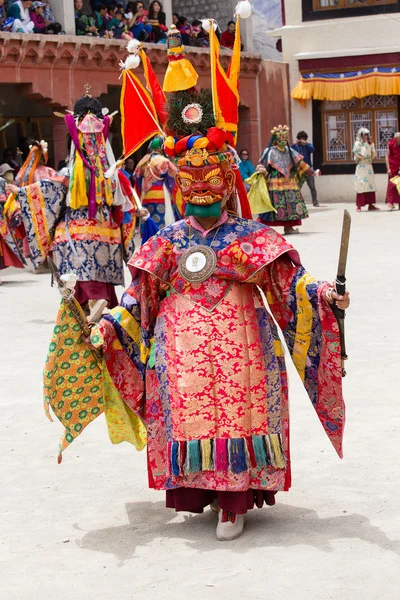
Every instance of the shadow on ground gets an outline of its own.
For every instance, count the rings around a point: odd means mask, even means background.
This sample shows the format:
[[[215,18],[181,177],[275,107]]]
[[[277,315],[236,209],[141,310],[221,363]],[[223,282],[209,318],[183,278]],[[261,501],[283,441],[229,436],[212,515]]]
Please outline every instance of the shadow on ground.
[[[18,281],[14,280],[8,280],[8,281],[3,279],[2,282],[0,289],[0,291],[3,286],[11,287],[30,286],[37,284],[38,282],[34,280],[23,280]]]
[[[366,517],[357,513],[328,518],[319,518],[316,511],[306,508],[282,504],[272,508],[256,509],[249,512],[246,518],[245,532],[241,538],[233,542],[224,542],[224,549],[237,553],[241,553],[252,550],[256,547],[288,547],[298,545],[309,545],[325,552],[333,551],[331,541],[347,539],[358,539],[394,553],[400,556],[400,540],[391,540],[377,527],[372,525]],[[202,553],[221,549],[221,542],[216,541],[215,534],[217,517],[209,508],[201,515],[182,513],[184,521],[179,523],[176,519],[176,513],[170,509],[166,509],[164,503],[139,502],[126,505],[129,524],[120,526],[88,531],[76,543],[84,549],[116,555],[121,564],[135,556],[136,548],[146,546],[158,538],[183,539],[190,548]],[[82,531],[76,523],[75,529]]]

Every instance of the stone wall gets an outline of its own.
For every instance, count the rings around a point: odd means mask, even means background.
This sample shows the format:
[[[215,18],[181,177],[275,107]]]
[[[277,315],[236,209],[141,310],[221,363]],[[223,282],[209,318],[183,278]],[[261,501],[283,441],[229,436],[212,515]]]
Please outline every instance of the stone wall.
[[[188,18],[190,22],[194,19],[213,18],[217,20],[222,30],[224,30],[228,21],[233,19],[234,9],[237,0],[173,0],[172,5],[173,11]]]
[[[91,94],[101,98],[102,103],[112,112],[119,108],[119,95],[121,84],[119,77],[119,61],[126,58],[126,42],[87,37],[13,34],[0,33],[0,85],[14,84],[13,93],[5,92],[0,104],[3,117],[15,116],[12,107],[16,94],[25,100],[27,108],[31,102],[40,103],[46,106],[46,113],[49,117],[54,110],[59,111],[72,108],[74,101],[83,94],[85,83],[91,84]],[[289,105],[287,67],[282,63],[262,60],[259,56],[245,52],[242,56],[242,63],[240,79],[240,117],[238,137],[238,147],[247,147],[251,152],[253,160],[257,160],[262,149],[268,142],[272,126],[289,121]],[[187,48],[187,55],[199,75],[198,88],[210,87],[210,67],[209,50],[204,48]],[[163,80],[168,61],[164,45],[144,44],[158,79]],[[54,164],[65,157],[65,127],[62,119],[53,116]],[[119,114],[113,122],[114,146],[116,154],[120,155],[119,126]],[[221,50],[221,63],[226,70],[230,59],[230,52]],[[142,71],[139,67],[137,74],[142,80]]]

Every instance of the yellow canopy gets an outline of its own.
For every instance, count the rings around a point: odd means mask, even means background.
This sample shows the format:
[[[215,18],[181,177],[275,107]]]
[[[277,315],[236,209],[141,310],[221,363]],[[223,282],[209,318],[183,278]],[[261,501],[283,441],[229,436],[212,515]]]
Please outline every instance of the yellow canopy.
[[[359,98],[371,95],[400,95],[400,73],[398,68],[391,69],[368,69],[367,72],[332,74],[309,74],[302,77],[292,92],[291,97],[303,103],[309,99],[340,101],[344,100],[348,100],[354,97]]]

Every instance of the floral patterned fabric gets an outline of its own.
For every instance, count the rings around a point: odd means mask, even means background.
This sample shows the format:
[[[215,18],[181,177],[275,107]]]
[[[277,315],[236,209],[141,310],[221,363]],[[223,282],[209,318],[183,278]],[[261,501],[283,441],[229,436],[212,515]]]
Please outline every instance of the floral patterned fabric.
[[[303,161],[301,156],[295,150],[291,149],[293,161],[286,146],[284,153],[272,146],[265,164],[267,171],[267,186],[271,202],[276,212],[267,212],[259,215],[259,220],[264,223],[273,225],[292,224],[297,224],[298,221],[308,217],[308,212],[301,191],[301,187],[308,175],[313,173],[313,170]],[[293,159],[297,167],[294,167]]]
[[[66,207],[67,186],[57,182],[44,180],[20,189],[18,200],[31,254],[31,259],[35,267],[40,266],[45,260],[49,252],[53,251],[53,258],[61,274],[75,271],[79,281],[95,281],[120,285],[124,284],[123,259],[129,260],[134,250],[134,244],[131,222],[119,226],[113,219],[113,208],[105,205],[99,207],[95,219],[89,219],[87,207],[75,210]]]
[[[322,424],[337,452],[341,457],[344,411],[341,384],[340,350],[337,323],[323,295],[328,284],[316,282],[299,263],[298,256],[278,233],[260,224],[231,216],[217,231],[212,230],[204,237],[195,229],[189,242],[187,221],[179,222],[163,230],[140,249],[131,261],[134,280],[121,300],[121,304],[101,321],[95,333],[97,345],[103,347],[105,361],[112,380],[125,403],[143,419],[147,426],[149,478],[151,488],[166,489],[184,487],[232,491],[255,489],[276,491],[290,488],[289,414],[286,370],[283,351],[274,321],[264,305],[263,293],[284,335],[292,358]],[[215,235],[213,246],[217,254],[217,267],[213,276],[201,284],[190,284],[181,280],[177,269],[183,249],[198,243],[210,244]]]
[[[21,261],[22,255],[22,241],[19,235],[18,229],[20,225],[20,215],[19,206],[16,212],[9,214],[7,218],[4,213],[4,206],[7,199],[7,195],[5,191],[5,187],[7,183],[4,179],[0,177],[0,269],[1,269],[11,266],[18,268],[23,268],[23,265]]]
[[[362,194],[376,191],[374,172],[373,170],[372,163],[376,156],[376,152],[374,144],[369,144],[366,142],[356,141],[353,148],[354,158],[357,164],[355,174],[355,190],[357,194]]]

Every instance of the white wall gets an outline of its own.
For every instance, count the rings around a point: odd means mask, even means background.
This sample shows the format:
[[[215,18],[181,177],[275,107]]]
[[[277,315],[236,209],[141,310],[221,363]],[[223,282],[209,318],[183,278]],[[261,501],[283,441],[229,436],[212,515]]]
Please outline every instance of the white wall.
[[[301,0],[286,0],[285,4],[286,24],[279,32],[282,37],[283,54],[282,59],[289,64],[289,73],[290,89],[293,90],[300,78],[298,66],[298,59],[308,59],[398,52],[400,48],[399,39],[399,14],[378,15],[363,17],[353,17],[316,21],[302,22]],[[352,200],[352,176],[338,175],[323,177],[317,182],[323,196],[328,201],[343,200]],[[302,129],[308,132],[312,140],[312,101],[308,101],[304,108],[298,101],[292,100],[291,104],[293,136]],[[386,186],[386,175],[377,176],[378,188],[378,197],[384,200],[384,190]]]
[[[55,20],[61,24],[63,29],[67,35],[75,35],[75,25],[74,8],[74,4],[73,0],[51,0],[51,7],[54,14]]]
[[[354,175],[324,175],[316,178],[316,186],[318,194],[318,199],[321,204],[332,202],[340,202],[355,203],[354,180]],[[375,176],[377,203],[385,203],[387,180],[387,176],[383,174],[379,174]],[[311,203],[311,196],[307,185],[305,184],[302,189],[302,193],[307,203]]]

